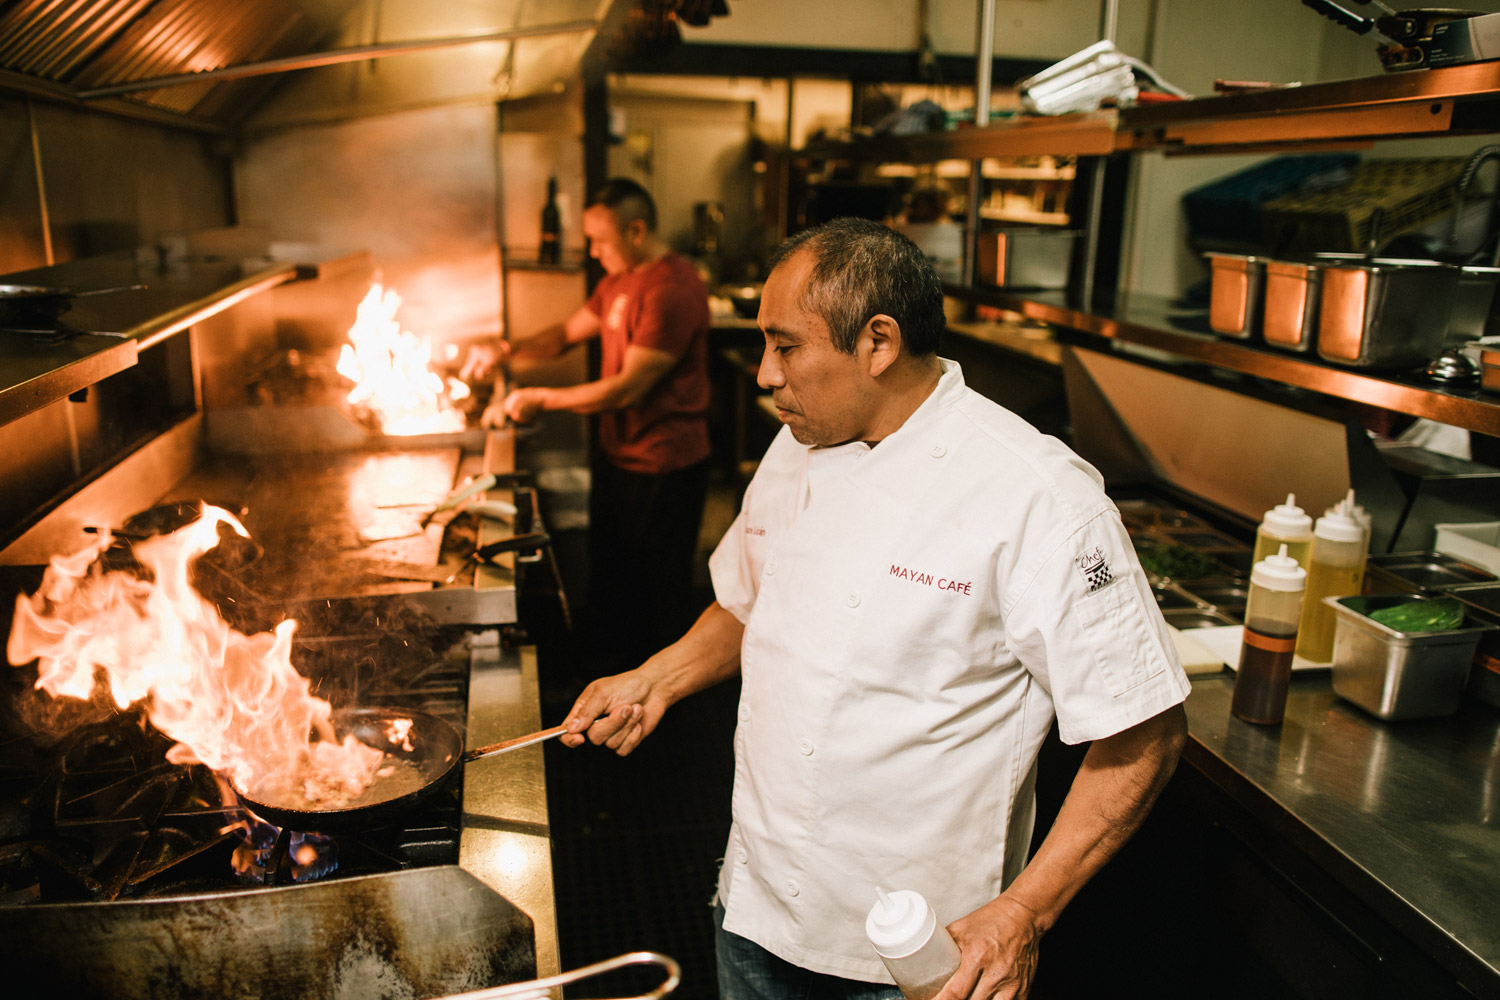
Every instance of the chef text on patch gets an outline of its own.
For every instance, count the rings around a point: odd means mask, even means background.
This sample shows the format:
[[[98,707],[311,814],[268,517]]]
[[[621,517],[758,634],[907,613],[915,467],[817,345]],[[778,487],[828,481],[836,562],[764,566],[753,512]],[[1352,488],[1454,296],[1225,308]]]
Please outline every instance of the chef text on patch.
[[[1089,593],[1099,590],[1114,579],[1107,559],[1101,547],[1097,546],[1075,558],[1075,564],[1087,583]]]
[[[892,563],[890,570],[890,575],[922,585],[971,597],[972,581],[958,581],[901,566]]]

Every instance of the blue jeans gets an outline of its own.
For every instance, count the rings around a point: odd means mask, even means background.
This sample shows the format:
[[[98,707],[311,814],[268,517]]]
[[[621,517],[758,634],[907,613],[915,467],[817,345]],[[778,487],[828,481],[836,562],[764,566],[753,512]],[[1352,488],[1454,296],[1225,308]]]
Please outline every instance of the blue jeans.
[[[722,903],[716,902],[714,908],[716,935],[717,969],[720,1000],[902,1000],[902,994],[895,986],[847,979],[808,971],[783,960],[750,941],[723,929],[725,911]]]

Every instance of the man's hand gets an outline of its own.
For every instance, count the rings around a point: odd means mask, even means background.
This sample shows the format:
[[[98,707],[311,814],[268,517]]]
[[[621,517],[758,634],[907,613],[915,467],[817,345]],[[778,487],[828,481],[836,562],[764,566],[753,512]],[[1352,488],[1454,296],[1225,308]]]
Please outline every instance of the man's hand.
[[[510,344],[504,340],[497,340],[492,343],[476,344],[470,346],[458,376],[460,380],[470,383],[490,377],[511,356]]]
[[[547,389],[539,387],[528,387],[512,390],[503,402],[503,412],[514,422],[523,424],[532,422],[545,408],[544,404]]]
[[[569,731],[559,738],[568,747],[578,747],[587,742],[605,746],[621,756],[629,755],[656,727],[667,709],[667,701],[657,692],[655,684],[644,671],[639,669],[597,679],[587,686],[575,703],[564,722]]]
[[[1026,867],[1000,896],[948,926],[962,956],[958,971],[933,1000],[989,999],[1022,1000],[1031,988],[1037,964],[1039,940],[1080,888],[1115,854],[1143,820],[1173,770],[1187,736],[1186,718],[1179,704],[1143,722],[1092,743],[1049,832]]]
[[[948,930],[960,948],[960,966],[948,983],[932,1000],[991,1000],[1023,1000],[1028,995],[1036,973],[1039,942],[1043,931],[1026,907],[1002,895],[974,912],[948,925]]]

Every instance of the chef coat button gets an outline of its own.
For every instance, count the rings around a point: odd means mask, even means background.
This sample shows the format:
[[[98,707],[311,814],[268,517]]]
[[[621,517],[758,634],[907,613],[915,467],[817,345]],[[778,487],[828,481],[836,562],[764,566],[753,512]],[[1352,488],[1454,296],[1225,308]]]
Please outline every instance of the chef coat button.
[[[808,739],[801,739],[798,744],[798,748],[801,754],[808,756],[812,755],[814,748],[813,744]]]
[[[748,720],[751,713],[749,707],[743,705],[739,708],[738,715],[739,720],[743,722]]]
[[[859,606],[861,599],[859,594],[855,592],[850,592],[848,595],[846,600],[848,607],[853,608]]]
[[[784,888],[787,894],[794,897],[798,895],[801,890],[795,881],[789,879],[784,884]]]
[[[941,444],[933,444],[930,450],[930,454],[935,458],[942,458],[946,453],[946,447]]]
[[[748,863],[748,852],[742,847],[736,850],[735,856],[736,862],[742,865]]]
[[[775,558],[768,560],[765,569],[765,573],[769,575],[776,573],[777,563]]]

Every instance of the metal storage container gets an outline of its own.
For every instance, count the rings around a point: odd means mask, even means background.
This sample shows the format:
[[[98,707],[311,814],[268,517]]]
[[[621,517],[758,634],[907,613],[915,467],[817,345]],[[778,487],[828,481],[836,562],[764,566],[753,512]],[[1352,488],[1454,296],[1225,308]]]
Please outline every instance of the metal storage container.
[[[1490,314],[1500,276],[1500,267],[1468,265],[1462,267],[1458,275],[1445,340],[1446,345],[1461,345],[1483,337],[1487,320]]]
[[[1080,235],[1080,231],[1038,227],[1013,227],[981,232],[977,241],[975,280],[979,283],[1000,287],[1051,290],[1065,289],[1068,285],[1073,248]]]
[[[1481,386],[1485,389],[1500,393],[1500,349],[1484,348],[1481,352]]]
[[[1425,363],[1443,350],[1459,268],[1433,261],[1376,259],[1321,262],[1323,274],[1316,343],[1317,354],[1326,361],[1356,367],[1400,369]]]
[[[1365,594],[1437,592],[1456,586],[1480,583],[1496,582],[1494,574],[1451,555],[1432,551],[1384,553],[1372,555],[1367,559],[1364,589]]]
[[[1494,707],[1500,708],[1500,624],[1495,628],[1482,635],[1476,650],[1467,686],[1468,693],[1478,700]],[[1453,588],[1446,593],[1458,599],[1475,612],[1477,618],[1485,618],[1500,623],[1500,582]]]
[[[1444,716],[1456,711],[1463,694],[1479,639],[1490,627],[1467,611],[1462,628],[1429,632],[1401,632],[1369,618],[1367,613],[1399,604],[1432,599],[1424,596],[1407,594],[1327,598],[1323,601],[1335,611],[1336,623],[1331,683],[1335,692],[1378,718],[1388,720]]]
[[[1317,266],[1313,264],[1271,260],[1265,264],[1263,334],[1266,344],[1293,351],[1304,352],[1311,350],[1314,344],[1321,287],[1321,274]]]
[[[1217,333],[1243,339],[1251,337],[1260,327],[1264,283],[1266,259],[1250,255],[1219,253],[1208,253],[1211,269],[1210,327]]]

